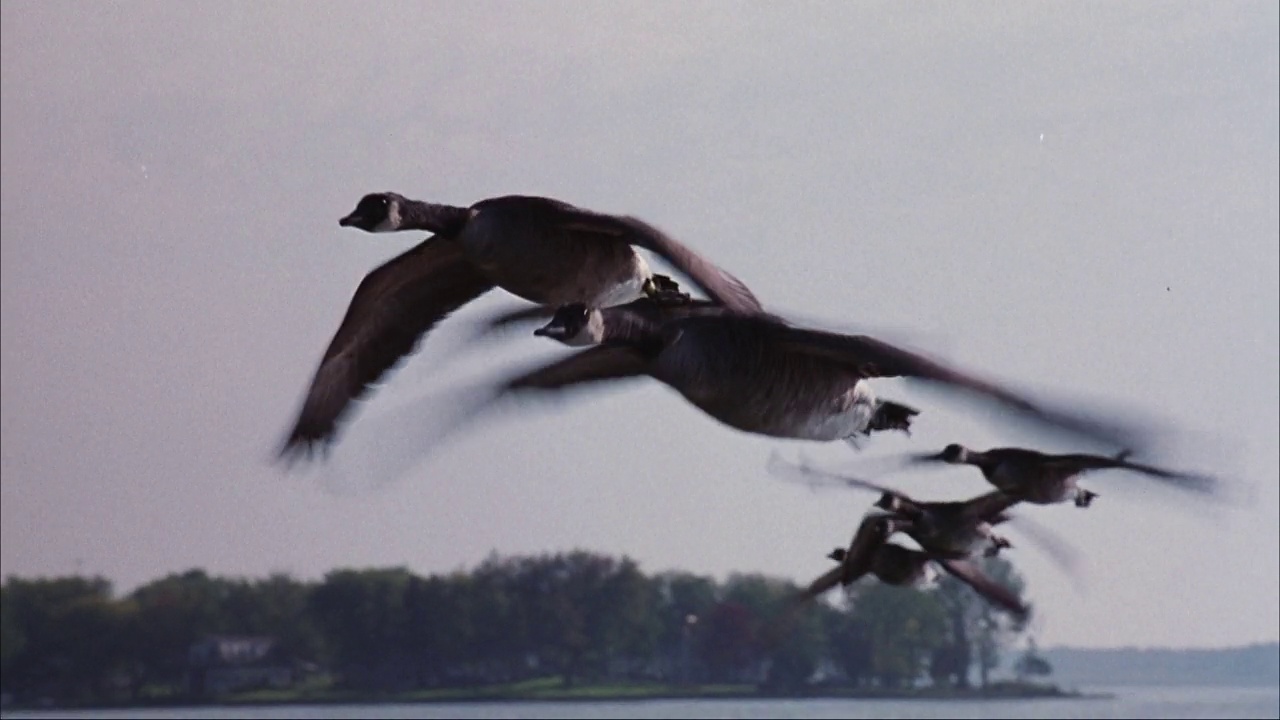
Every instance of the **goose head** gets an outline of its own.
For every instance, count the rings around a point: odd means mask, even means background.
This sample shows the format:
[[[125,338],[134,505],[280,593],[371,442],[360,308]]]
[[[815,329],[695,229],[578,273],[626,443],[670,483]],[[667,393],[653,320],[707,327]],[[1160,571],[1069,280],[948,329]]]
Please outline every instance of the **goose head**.
[[[946,446],[935,458],[940,461],[953,464],[964,464],[968,462],[970,454],[970,450],[959,444],[954,443]]]
[[[604,323],[603,316],[598,309],[593,309],[582,303],[573,303],[559,307],[549,322],[544,326],[535,330],[534,335],[551,338],[570,346],[581,346],[598,344],[604,337]]]
[[[367,194],[362,197],[353,211],[339,220],[340,227],[355,227],[370,233],[391,232],[403,229],[403,209],[407,200],[403,196],[389,192]]]
[[[886,513],[879,516],[876,520],[875,527],[877,535],[880,540],[886,540],[891,536],[897,532],[910,530],[913,526],[912,522],[906,518],[891,514]]]
[[[889,492],[884,492],[874,504],[874,506],[883,510],[890,512],[897,512],[903,509],[903,504],[897,496]]]

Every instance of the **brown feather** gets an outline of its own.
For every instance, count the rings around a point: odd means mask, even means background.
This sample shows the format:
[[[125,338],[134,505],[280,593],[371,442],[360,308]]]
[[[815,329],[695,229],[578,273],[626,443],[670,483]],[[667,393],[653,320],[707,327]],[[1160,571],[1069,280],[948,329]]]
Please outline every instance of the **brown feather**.
[[[326,447],[335,438],[338,421],[369,389],[406,356],[414,352],[421,338],[449,314],[494,286],[466,260],[457,244],[446,238],[432,237],[371,271],[359,284],[341,324],[322,357],[294,427],[280,450],[280,457],[292,458],[302,452],[310,453],[316,444]]]

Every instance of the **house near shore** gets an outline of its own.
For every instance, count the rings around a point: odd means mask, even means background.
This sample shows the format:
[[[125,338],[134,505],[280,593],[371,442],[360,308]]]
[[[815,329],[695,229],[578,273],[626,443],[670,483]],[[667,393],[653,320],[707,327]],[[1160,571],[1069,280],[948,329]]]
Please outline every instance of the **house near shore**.
[[[294,662],[283,653],[276,638],[268,636],[219,636],[208,636],[190,647],[188,657],[187,690],[192,696],[214,696],[246,690],[269,688],[286,688],[294,685],[298,675]]]

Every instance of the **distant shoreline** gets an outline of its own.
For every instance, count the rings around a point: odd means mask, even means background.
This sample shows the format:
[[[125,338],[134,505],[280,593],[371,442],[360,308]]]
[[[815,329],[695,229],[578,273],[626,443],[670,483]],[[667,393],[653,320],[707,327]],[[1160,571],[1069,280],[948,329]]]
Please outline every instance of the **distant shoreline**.
[[[190,707],[240,707],[294,705],[304,706],[467,703],[628,702],[679,700],[810,700],[814,699],[968,701],[977,700],[1074,699],[1113,699],[1114,693],[1067,690],[1056,685],[1000,683],[988,687],[963,690],[951,688],[888,689],[827,687],[789,693],[755,689],[748,686],[715,686],[683,688],[669,685],[583,685],[565,689],[545,689],[533,692],[500,689],[451,689],[380,694],[334,691],[302,693],[287,691],[263,691],[209,699],[154,699],[137,702],[44,705],[24,703],[5,706],[4,711],[122,710]]]

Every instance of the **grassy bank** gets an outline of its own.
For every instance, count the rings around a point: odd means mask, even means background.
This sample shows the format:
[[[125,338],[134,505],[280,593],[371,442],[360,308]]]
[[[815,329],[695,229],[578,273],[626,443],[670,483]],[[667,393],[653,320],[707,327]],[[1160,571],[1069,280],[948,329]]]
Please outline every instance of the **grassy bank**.
[[[854,699],[947,700],[1110,697],[1064,690],[1053,684],[1002,682],[983,688],[961,689],[947,687],[895,688],[859,688],[835,686],[812,686],[793,692],[771,691],[747,684],[695,685],[678,685],[659,683],[632,683],[586,684],[566,687],[559,677],[547,677],[510,684],[379,693],[339,689],[325,686],[258,690],[203,699],[174,696],[145,698],[136,702],[77,704],[10,705],[7,709],[95,708],[307,704],[370,704],[464,702],[623,701],[679,699]]]

